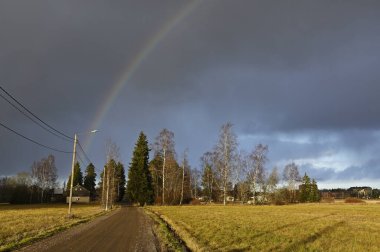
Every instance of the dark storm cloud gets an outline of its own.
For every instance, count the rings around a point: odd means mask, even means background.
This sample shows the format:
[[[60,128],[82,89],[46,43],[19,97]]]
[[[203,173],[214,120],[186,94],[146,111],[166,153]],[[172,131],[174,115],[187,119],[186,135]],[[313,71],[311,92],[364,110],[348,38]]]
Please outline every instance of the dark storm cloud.
[[[377,97],[380,91],[378,66],[380,62],[380,3],[376,1],[203,1],[158,43],[126,85],[102,124],[103,135],[94,138],[94,145],[90,149],[101,167],[103,160],[103,141],[107,136],[119,140],[126,164],[138,132],[142,129],[148,133],[151,141],[161,128],[166,127],[175,132],[178,152],[189,146],[193,166],[197,166],[200,155],[215,143],[220,125],[227,121],[233,122],[243,148],[249,149],[260,141],[269,144],[272,163],[282,165],[285,161],[298,160],[305,166],[307,161],[320,162],[332,166],[322,168],[314,163],[308,165],[322,179],[331,169],[345,177],[341,170],[355,166],[364,166],[373,159],[372,167],[380,167],[374,158],[379,148],[377,131],[380,127],[380,101]],[[165,22],[177,14],[188,3],[179,1],[97,1],[86,4],[82,2],[23,2],[9,1],[0,3],[0,71],[1,81],[35,110],[61,128],[72,133],[89,127],[108,91],[126,69],[129,63]],[[14,127],[35,134],[12,110],[1,103],[0,116]],[[12,154],[2,142],[11,142],[14,150],[22,143],[0,130],[2,140],[0,150]],[[2,156],[0,166],[15,167],[22,164]],[[372,173],[366,170],[359,176],[369,178]],[[323,158],[327,152],[336,154],[329,159]],[[33,152],[28,158],[30,164],[37,154]],[[35,137],[51,141],[41,133]],[[5,174],[11,174],[10,169],[6,168]],[[20,148],[20,153],[25,153],[25,149]]]
[[[273,5],[267,2],[253,3],[249,6],[245,5],[212,3],[207,3],[191,20],[195,19],[188,29],[179,35],[173,34],[146,66],[156,76],[163,76],[163,87],[147,80],[150,76],[142,77],[143,84],[135,84],[144,87],[143,91],[154,90],[159,101],[170,104],[190,100],[202,102],[209,113],[224,119],[228,117],[235,122],[249,124],[250,120],[260,120],[262,130],[275,128],[290,130],[329,128],[336,129],[349,127],[360,128],[377,128],[380,121],[377,116],[379,110],[377,94],[380,90],[377,81],[380,75],[376,67],[379,63],[380,36],[378,32],[379,21],[376,8],[363,5],[357,6],[347,2],[338,4],[301,2],[294,4]],[[163,59],[167,62],[164,66],[158,67]],[[174,76],[179,76],[175,81],[167,81]],[[188,69],[197,69],[196,74]],[[175,95],[167,90],[176,90]]]

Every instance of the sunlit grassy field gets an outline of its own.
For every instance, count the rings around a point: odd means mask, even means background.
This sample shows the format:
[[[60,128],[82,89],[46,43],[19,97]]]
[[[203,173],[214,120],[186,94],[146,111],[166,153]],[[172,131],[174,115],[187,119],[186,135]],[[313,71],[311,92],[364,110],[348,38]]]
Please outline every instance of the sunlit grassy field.
[[[42,204],[40,205],[0,205],[0,251],[7,250],[35,239],[42,238],[73,225],[90,219],[101,213],[100,205],[73,205],[72,210],[75,218],[70,219],[66,218],[68,207],[66,204]]]
[[[281,206],[187,206],[150,207],[147,209],[159,215],[169,223],[192,250],[207,251],[380,251],[380,204],[340,204],[305,204]]]

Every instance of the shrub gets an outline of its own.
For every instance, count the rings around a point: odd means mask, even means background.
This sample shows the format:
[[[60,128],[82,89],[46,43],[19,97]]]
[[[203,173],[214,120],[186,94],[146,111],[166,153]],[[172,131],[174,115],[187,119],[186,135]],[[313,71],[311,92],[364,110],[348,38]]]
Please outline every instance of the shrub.
[[[200,200],[196,199],[192,199],[190,202],[190,205],[200,205],[201,204]]]
[[[333,197],[324,197],[321,199],[321,203],[334,203],[335,202],[335,198]]]
[[[345,199],[345,203],[366,203],[366,202],[358,198],[350,197]]]

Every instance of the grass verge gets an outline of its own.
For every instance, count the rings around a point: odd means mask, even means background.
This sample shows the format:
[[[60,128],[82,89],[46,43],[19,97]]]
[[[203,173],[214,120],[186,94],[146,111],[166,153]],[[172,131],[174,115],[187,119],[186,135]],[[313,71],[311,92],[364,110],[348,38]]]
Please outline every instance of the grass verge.
[[[154,232],[159,241],[161,247],[161,251],[182,251],[184,250],[180,240],[176,236],[166,222],[153,212],[146,208],[144,208],[144,212],[153,220],[155,224],[154,227]]]
[[[0,251],[9,251],[17,249],[37,241],[51,236],[57,233],[68,229],[79,224],[87,222],[107,213],[102,211],[98,205],[75,205],[73,208],[74,218],[67,218],[67,204],[42,204],[40,205],[4,205],[0,206],[0,218],[1,222],[0,235]]]

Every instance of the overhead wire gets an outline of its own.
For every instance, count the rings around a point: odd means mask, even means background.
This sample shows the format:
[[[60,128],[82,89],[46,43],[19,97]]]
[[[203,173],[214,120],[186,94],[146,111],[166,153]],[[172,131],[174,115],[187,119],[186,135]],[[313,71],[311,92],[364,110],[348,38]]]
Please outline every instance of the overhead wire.
[[[76,156],[82,164],[84,167],[85,165],[85,164],[82,159],[80,155],[78,154],[80,153],[76,153]]]
[[[88,162],[89,163],[93,163],[84,150],[84,149],[80,143],[78,139],[77,143],[79,147],[79,148],[82,152],[85,158]]]
[[[33,122],[45,130],[54,135],[66,141],[72,141],[52,131],[48,128],[44,126],[27,114],[14,104],[7,98],[1,94],[0,93],[0,97],[4,99],[6,101],[13,107],[21,113],[28,118]]]
[[[10,99],[6,97],[0,93],[0,97],[2,98],[13,107],[33,122],[48,132],[57,137],[63,140],[68,141],[74,140],[75,139],[58,130],[44,121],[26,107],[0,85],[0,90],[2,90]],[[74,152],[60,150],[56,148],[43,144],[24,135],[11,128],[0,122],[0,126],[8,130],[22,138],[44,148],[61,153],[71,154]],[[82,146],[78,140],[78,145],[85,158],[88,163],[93,163],[84,150]],[[81,157],[81,156],[77,151],[77,157],[84,167],[85,163]],[[18,105],[23,109],[21,109],[10,100],[11,98],[14,102]],[[100,174],[102,170],[94,169]],[[25,111],[21,110],[24,109]]]
[[[74,152],[60,150],[46,145],[36,141],[28,137],[27,137],[20,133],[14,130],[0,122],[0,126],[1,126],[6,129],[19,136],[35,144],[45,148],[48,149],[58,152],[63,153],[69,154]]]
[[[58,130],[53,127],[47,123],[45,122],[32,112],[22,104],[14,97],[1,86],[0,85],[0,89],[8,96],[20,106],[26,111],[39,121],[52,130],[61,135],[71,140],[75,140],[73,138]]]
[[[92,164],[93,164],[95,172],[100,176],[100,174],[104,171],[102,170],[98,170],[100,169],[96,168],[92,162],[89,162],[89,164],[86,166],[86,165],[82,158],[81,157],[81,153],[80,155],[77,151],[76,156],[79,160],[81,164],[85,167],[86,167],[91,163]]]

